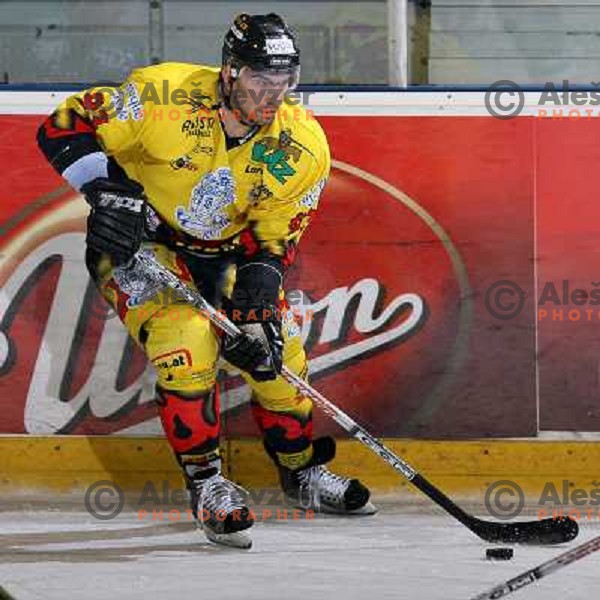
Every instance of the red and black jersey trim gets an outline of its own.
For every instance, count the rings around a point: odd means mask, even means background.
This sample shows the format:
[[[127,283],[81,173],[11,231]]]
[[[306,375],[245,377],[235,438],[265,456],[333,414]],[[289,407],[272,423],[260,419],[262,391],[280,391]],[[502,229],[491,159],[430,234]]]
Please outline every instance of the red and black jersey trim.
[[[82,157],[90,154],[103,151],[96,137],[94,126],[74,111],[71,110],[60,115],[60,126],[58,122],[59,118],[57,111],[46,118],[38,130],[37,135],[37,142],[40,149],[52,166],[60,174]]]

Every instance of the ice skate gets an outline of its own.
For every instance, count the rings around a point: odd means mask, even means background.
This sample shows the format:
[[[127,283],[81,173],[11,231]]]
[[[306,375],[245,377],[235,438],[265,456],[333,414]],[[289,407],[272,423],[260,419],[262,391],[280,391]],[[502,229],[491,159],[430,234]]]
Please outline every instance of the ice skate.
[[[313,456],[310,463],[304,468],[297,470],[293,470],[283,467],[279,467],[281,485],[288,499],[300,508],[317,512],[345,515],[373,515],[378,511],[370,500],[370,491],[360,481],[335,474],[325,467],[324,463],[329,462],[335,456],[335,443],[332,438],[327,437],[318,439],[313,442]]]
[[[253,544],[248,530],[254,524],[245,501],[246,491],[225,478],[215,469],[209,469],[210,473],[201,478],[197,475],[193,478],[188,478],[188,485],[191,496],[192,511],[197,520],[198,525],[204,532],[208,540],[214,543],[242,549],[249,549]]]

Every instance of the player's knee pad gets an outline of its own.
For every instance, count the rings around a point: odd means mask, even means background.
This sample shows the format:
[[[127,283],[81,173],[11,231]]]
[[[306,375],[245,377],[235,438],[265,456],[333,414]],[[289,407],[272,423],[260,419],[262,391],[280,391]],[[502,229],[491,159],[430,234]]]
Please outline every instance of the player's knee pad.
[[[312,437],[312,412],[313,404],[311,399],[299,393],[297,389],[279,376],[273,381],[250,383],[253,389],[252,410],[253,416],[265,439],[265,443],[276,451],[295,455],[301,453],[298,457],[289,456],[291,461],[307,459],[302,453],[309,450]],[[303,353],[297,356],[297,364],[290,366],[290,361],[285,363],[287,367],[296,372],[305,379],[307,375],[307,366]]]
[[[277,410],[269,408],[270,404],[263,399],[259,401],[256,397],[252,402],[252,413],[263,435],[264,443],[272,457],[280,465],[292,469],[301,468],[310,462],[313,450],[312,445],[313,431],[312,408],[312,401],[305,397],[297,395],[293,398],[289,398],[284,402],[280,401],[276,402]]]
[[[148,357],[157,370],[158,384],[162,389],[181,392],[188,394],[199,394],[212,390],[216,381],[216,365],[218,354],[218,338],[205,315],[191,306],[180,304],[173,304],[163,308],[144,325],[144,346]]]

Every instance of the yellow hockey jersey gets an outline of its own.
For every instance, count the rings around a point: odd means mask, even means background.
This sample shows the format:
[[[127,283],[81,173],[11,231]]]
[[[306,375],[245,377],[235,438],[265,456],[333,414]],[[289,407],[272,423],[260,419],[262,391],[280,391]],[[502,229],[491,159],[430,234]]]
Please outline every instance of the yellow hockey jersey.
[[[165,63],[135,70],[119,88],[93,88],[69,97],[57,112],[67,117],[72,110],[94,125],[96,136],[104,152],[115,159],[128,176],[142,185],[149,200],[148,228],[156,230],[162,223],[176,242],[209,253],[255,252],[263,249],[283,258],[299,240],[315,210],[330,169],[330,155],[326,137],[311,112],[299,105],[284,101],[272,122],[262,127],[245,142],[228,150],[220,119],[219,68],[179,63]]]

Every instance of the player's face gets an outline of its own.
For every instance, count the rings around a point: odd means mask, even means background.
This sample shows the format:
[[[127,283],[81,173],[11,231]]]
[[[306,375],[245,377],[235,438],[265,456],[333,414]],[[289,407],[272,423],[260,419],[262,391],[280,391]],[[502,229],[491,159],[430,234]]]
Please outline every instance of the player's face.
[[[281,73],[270,71],[255,71],[245,67],[241,71],[233,88],[232,105],[240,111],[245,120],[262,125],[272,122],[278,109],[283,101],[285,93],[290,90],[294,81],[291,74],[285,72]]]

